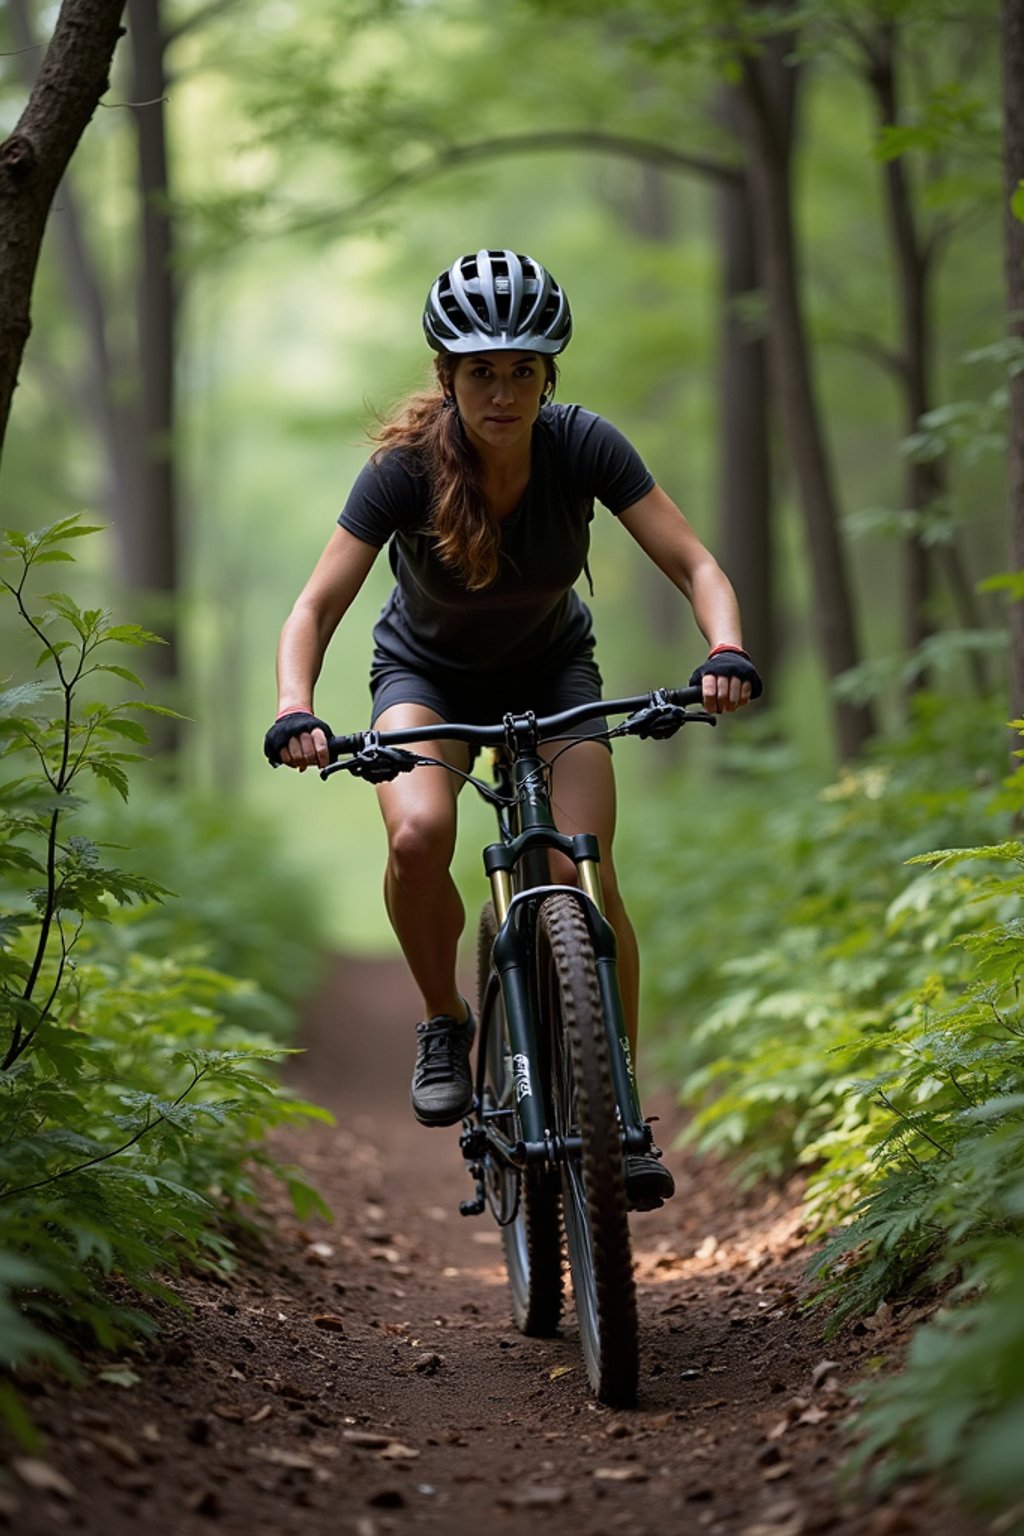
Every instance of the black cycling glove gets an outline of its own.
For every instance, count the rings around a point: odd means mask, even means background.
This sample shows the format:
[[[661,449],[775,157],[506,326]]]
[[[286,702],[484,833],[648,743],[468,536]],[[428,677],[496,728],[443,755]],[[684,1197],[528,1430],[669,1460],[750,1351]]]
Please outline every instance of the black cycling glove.
[[[699,686],[706,675],[730,678],[736,677],[742,682],[749,682],[751,686],[751,700],[760,697],[763,691],[763,683],[754,665],[746,652],[737,647],[718,649],[711,654],[706,661],[694,670],[689,679],[690,686]]]
[[[280,716],[267,732],[264,741],[264,754],[273,767],[281,766],[280,753],[292,738],[320,727],[328,738],[334,734],[331,727],[319,717],[304,711],[297,711]]]

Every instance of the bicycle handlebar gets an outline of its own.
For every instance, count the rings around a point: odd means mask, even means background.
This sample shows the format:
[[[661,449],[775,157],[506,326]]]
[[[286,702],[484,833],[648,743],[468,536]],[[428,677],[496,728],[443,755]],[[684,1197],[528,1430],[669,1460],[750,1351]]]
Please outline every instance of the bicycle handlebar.
[[[480,747],[505,745],[506,725],[503,721],[496,724],[482,725],[443,722],[435,725],[421,725],[383,732],[359,732],[329,737],[328,746],[331,761],[363,751],[370,737],[380,747],[407,745],[423,741],[452,740]],[[701,686],[683,688],[666,689],[614,700],[598,700],[574,707],[554,715],[536,718],[534,727],[540,739],[549,738],[574,725],[602,716],[613,714],[629,714],[655,702],[683,706],[702,703]]]

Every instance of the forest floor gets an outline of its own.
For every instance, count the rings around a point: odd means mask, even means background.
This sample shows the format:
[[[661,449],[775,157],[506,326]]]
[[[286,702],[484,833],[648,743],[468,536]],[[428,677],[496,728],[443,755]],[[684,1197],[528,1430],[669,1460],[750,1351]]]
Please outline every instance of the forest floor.
[[[337,1123],[280,1136],[278,1151],[301,1166],[334,1210],[334,1223],[298,1224],[276,1185],[267,1192],[268,1237],[226,1282],[191,1274],[174,1282],[191,1313],[164,1312],[160,1339],[111,1368],[109,1359],[87,1361],[89,1384],[73,1389],[44,1374],[34,1380],[28,1404],[45,1437],[35,1457],[5,1445],[7,1468],[0,1471],[0,1522],[25,1536],[65,1531],[136,1536],[141,1525],[162,1536],[205,1532],[361,1536],[487,1531],[517,1536],[570,1527],[581,1536],[682,1532],[726,1536],[890,1536],[914,1532],[969,1536],[996,1529],[965,1514],[940,1489],[916,1482],[883,1496],[841,1477],[852,1387],[883,1360],[897,1360],[912,1318],[893,1309],[824,1343],[821,1316],[804,1308],[806,1262],[798,1185],[740,1194],[715,1165],[670,1151],[680,1193],[665,1209],[632,1217],[644,1349],[639,1408],[611,1411],[591,1398],[570,1311],[560,1338],[527,1340],[510,1325],[498,1233],[488,1218],[460,1219],[457,1202],[472,1193],[452,1131],[426,1131],[414,1123],[406,1101],[416,1001],[402,969],[392,962],[340,961],[310,1015],[295,1085],[337,1116]],[[667,1142],[672,1110],[663,1104],[662,1142]]]

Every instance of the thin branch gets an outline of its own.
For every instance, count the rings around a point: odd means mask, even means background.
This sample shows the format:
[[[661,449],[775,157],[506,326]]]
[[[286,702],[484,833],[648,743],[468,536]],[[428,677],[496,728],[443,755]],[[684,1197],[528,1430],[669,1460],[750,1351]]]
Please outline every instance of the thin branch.
[[[966,1091],[958,1080],[952,1068],[947,1068],[948,1077],[955,1089],[970,1106],[974,1108],[975,1099]]]
[[[116,1157],[138,1143],[144,1135],[158,1127],[167,1117],[162,1111],[155,1119],[149,1120],[130,1138],[119,1146],[80,1163],[59,1171],[31,1184],[0,1192],[0,1200],[17,1197],[74,1175]],[[208,1071],[208,1067],[196,1073],[192,1081],[173,1102],[171,1108],[176,1108],[195,1088]]]
[[[208,0],[207,4],[199,7],[175,26],[167,29],[164,35],[165,44],[168,48],[184,36],[214,19],[225,12],[234,8],[239,4],[239,0]]]
[[[573,150],[609,154],[659,166],[664,169],[703,176],[724,185],[742,186],[742,173],[727,161],[687,153],[654,141],[595,130],[551,130],[496,137],[465,145],[454,145],[437,152],[423,164],[399,173],[346,207],[321,211],[287,227],[289,233],[352,221],[398,192],[418,186],[445,172],[488,158],[539,152]]]
[[[887,346],[869,333],[839,327],[828,331],[826,340],[869,358],[895,377],[905,379],[907,371],[906,360],[901,352],[894,348]]]
[[[169,104],[171,98],[163,96],[159,96],[150,100],[143,101],[113,102],[100,101],[98,105],[106,110],[135,109]]]
[[[883,1091],[879,1089],[879,1099],[883,1106],[899,1119],[905,1123],[915,1135],[919,1135],[945,1157],[952,1159],[952,1154],[949,1150],[934,1138],[919,1124],[914,1122],[908,1115],[898,1108],[895,1104]]]

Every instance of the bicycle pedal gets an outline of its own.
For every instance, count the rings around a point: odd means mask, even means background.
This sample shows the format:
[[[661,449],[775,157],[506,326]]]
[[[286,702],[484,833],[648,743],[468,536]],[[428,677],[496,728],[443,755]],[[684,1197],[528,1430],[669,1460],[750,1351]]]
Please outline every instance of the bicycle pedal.
[[[486,1201],[482,1198],[475,1198],[477,1199],[462,1201],[459,1205],[459,1212],[461,1216],[466,1217],[474,1216],[482,1214],[486,1207]]]

